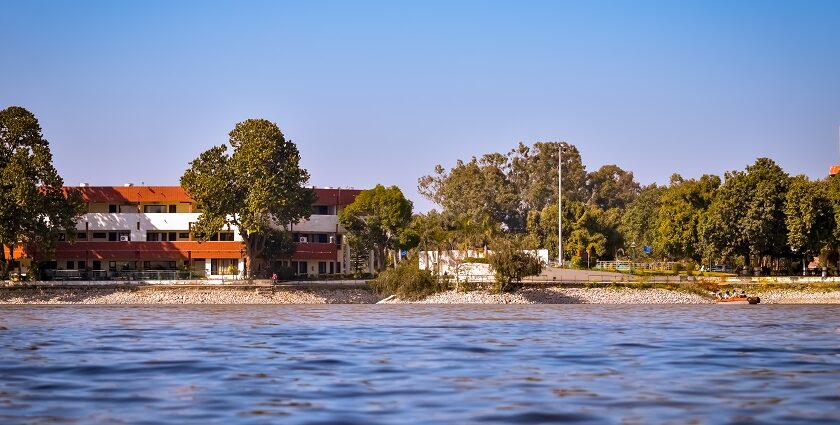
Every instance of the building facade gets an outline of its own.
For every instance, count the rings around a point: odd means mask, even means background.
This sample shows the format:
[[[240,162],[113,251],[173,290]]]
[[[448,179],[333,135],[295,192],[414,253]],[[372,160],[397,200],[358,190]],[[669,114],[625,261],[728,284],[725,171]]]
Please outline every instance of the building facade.
[[[245,251],[241,236],[235,227],[225,228],[205,242],[196,241],[191,228],[201,214],[200,208],[180,186],[143,186],[93,187],[82,183],[78,189],[87,205],[87,212],[77,221],[75,241],[59,240],[54,253],[48,255],[23,249],[15,255],[21,260],[17,266],[24,275],[33,261],[37,261],[42,275],[49,278],[90,278],[162,279],[208,277],[215,278],[233,278],[241,276],[246,264]],[[338,213],[355,199],[360,190],[333,188],[313,188],[316,196],[311,218],[285,226],[293,235],[296,247],[294,254],[287,258],[271,259],[268,266],[274,269],[281,267],[291,268],[295,274],[312,276],[347,273],[350,253],[344,242],[346,231],[338,222]],[[262,274],[270,274],[271,270],[262,270]]]

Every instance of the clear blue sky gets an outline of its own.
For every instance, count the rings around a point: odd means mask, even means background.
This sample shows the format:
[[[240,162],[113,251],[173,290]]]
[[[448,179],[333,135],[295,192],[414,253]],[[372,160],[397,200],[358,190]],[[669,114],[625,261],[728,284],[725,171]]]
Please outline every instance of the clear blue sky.
[[[837,128],[840,123],[840,1],[615,1],[479,2],[425,1],[340,2],[30,1],[3,2],[0,21],[0,107],[20,104],[36,114],[52,147],[56,165],[67,184],[177,184],[188,162],[210,146],[223,143],[235,123],[254,116],[273,120],[300,148],[313,185],[369,187],[378,183],[399,185],[422,211],[432,206],[416,193],[416,178],[432,172],[437,163],[450,166],[458,159],[513,148],[519,141],[566,140],[579,146],[589,171],[610,162],[632,171],[641,183],[666,183],[674,171],[689,177],[743,168],[759,156],[772,157],[790,173],[822,178],[832,163],[840,163]]]

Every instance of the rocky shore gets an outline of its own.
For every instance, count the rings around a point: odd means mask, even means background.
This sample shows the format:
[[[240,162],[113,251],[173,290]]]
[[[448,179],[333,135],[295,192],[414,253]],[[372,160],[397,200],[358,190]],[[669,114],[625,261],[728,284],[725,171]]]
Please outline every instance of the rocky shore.
[[[148,287],[126,288],[48,288],[0,288],[0,304],[366,304],[375,303],[380,298],[367,289],[314,289],[298,290],[292,289],[272,290],[268,287],[262,290],[218,287],[196,288],[172,288]]]
[[[383,298],[366,288],[336,288],[314,289],[275,288],[195,287],[172,287],[138,286],[132,287],[98,288],[12,287],[0,288],[0,304],[347,304],[373,304]],[[390,299],[383,304],[645,304],[713,304],[713,298],[688,291],[661,289],[607,288],[527,287],[510,294],[494,294],[484,290],[465,292],[449,291],[433,295],[417,301]],[[761,297],[761,304],[840,304],[840,290],[812,289],[772,289],[764,288],[750,293]]]

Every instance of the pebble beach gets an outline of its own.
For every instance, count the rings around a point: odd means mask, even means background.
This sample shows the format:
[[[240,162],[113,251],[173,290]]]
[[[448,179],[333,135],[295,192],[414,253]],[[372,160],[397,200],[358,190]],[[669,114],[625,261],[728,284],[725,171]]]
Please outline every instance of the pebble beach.
[[[138,286],[137,287],[97,288],[13,287],[0,288],[0,304],[166,304],[373,304],[385,298],[366,288],[332,288],[318,289],[207,287],[180,287]],[[395,298],[384,300],[383,304],[621,304],[713,304],[714,298],[687,291],[661,289],[537,287],[526,287],[513,293],[495,294],[485,290],[476,290],[468,292],[449,291],[429,296],[420,300],[402,300]],[[760,297],[762,304],[840,304],[840,290],[782,289],[763,289],[751,293]]]

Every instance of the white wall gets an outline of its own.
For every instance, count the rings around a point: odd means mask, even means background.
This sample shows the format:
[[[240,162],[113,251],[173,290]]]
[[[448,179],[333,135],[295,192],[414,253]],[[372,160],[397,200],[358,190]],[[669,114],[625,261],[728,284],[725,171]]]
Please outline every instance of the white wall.
[[[131,241],[146,241],[146,231],[189,231],[190,224],[197,221],[201,213],[88,213],[83,216],[76,225],[77,230],[84,231],[87,223],[87,229],[91,231],[103,231],[126,230],[131,231]],[[241,236],[235,226],[231,226],[235,241],[241,241]],[[140,229],[136,228],[139,221]]]

